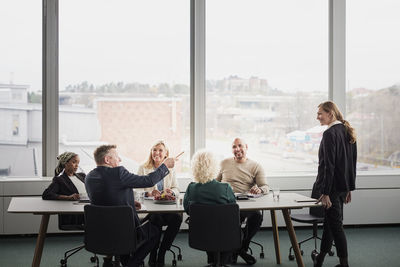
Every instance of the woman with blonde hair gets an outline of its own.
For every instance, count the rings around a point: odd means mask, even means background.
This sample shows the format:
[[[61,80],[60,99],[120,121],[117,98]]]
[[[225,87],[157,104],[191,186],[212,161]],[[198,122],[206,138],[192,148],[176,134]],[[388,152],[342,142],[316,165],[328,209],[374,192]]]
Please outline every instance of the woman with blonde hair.
[[[319,200],[325,208],[325,217],[320,252],[316,257],[313,253],[314,266],[318,267],[322,266],[326,254],[331,250],[334,240],[340,263],[337,267],[348,267],[348,259],[347,242],[343,227],[343,203],[348,204],[351,200],[351,191],[355,190],[357,152],[355,131],[351,126],[349,122],[344,119],[342,114],[335,103],[331,101],[321,103],[318,107],[317,117],[321,125],[327,125],[328,127],[323,134],[319,150],[319,162],[317,179],[314,185],[313,191],[320,195]]]
[[[192,159],[191,166],[193,177],[195,182],[190,183],[187,188],[184,198],[184,208],[187,213],[190,214],[190,205],[194,203],[215,205],[216,204],[222,204],[235,203],[236,201],[232,188],[228,183],[223,183],[215,180],[219,171],[218,164],[214,156],[211,152],[204,150],[199,150],[194,155]],[[226,264],[229,260],[230,252],[221,253],[221,261]],[[214,264],[214,259],[212,253],[207,252],[208,260],[208,264]]]
[[[160,267],[165,265],[164,261],[166,252],[171,246],[175,238],[179,231],[180,226],[182,222],[182,218],[180,214],[174,213],[154,213],[149,216],[150,221],[161,230],[163,226],[167,226],[162,241],[159,240],[156,245],[150,253],[149,262],[149,266],[155,266]],[[152,172],[160,166],[165,159],[169,157],[169,150],[164,141],[158,141],[151,147],[149,156],[145,163],[140,166],[138,170],[138,175],[146,175]],[[170,173],[166,176],[158,183],[152,187],[142,189],[147,193],[145,194],[155,197],[162,196],[171,196],[178,197],[180,193],[177,182],[174,169],[169,169]]]

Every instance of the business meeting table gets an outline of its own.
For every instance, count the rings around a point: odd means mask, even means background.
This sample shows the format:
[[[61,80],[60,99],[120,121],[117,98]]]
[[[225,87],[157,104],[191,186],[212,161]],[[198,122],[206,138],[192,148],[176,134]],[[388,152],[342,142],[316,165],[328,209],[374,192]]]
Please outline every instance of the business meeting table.
[[[240,210],[270,210],[276,258],[277,263],[280,264],[281,262],[278,228],[276,220],[276,210],[281,210],[283,215],[291,242],[294,249],[296,260],[298,266],[304,267],[304,263],[302,258],[293,226],[290,216],[290,210],[318,206],[313,199],[296,193],[281,193],[279,200],[274,200],[271,194],[260,197],[237,201]],[[38,267],[40,264],[44,243],[49,221],[50,215],[67,214],[83,214],[85,203],[80,203],[76,201],[68,201],[44,200],[40,197],[13,197],[8,208],[8,212],[13,213],[30,213],[42,216],[36,244],[35,251],[32,263],[32,267]],[[145,200],[143,209],[139,210],[138,213],[148,213],[173,212],[184,213],[183,205],[175,205],[155,204],[153,200]]]

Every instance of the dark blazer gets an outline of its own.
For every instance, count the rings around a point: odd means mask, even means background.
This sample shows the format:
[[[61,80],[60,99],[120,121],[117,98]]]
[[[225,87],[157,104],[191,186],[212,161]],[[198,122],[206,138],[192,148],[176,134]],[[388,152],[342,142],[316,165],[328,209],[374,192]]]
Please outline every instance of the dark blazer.
[[[184,207],[185,211],[189,214],[189,208],[190,204],[194,203],[207,204],[220,204],[235,203],[236,201],[233,191],[231,187],[228,183],[223,183],[216,180],[211,181],[203,184],[201,183],[197,183],[193,182],[188,185],[184,198]]]
[[[321,194],[328,195],[340,192],[347,192],[355,190],[356,171],[357,151],[356,143],[352,144],[349,141],[349,136],[343,124],[335,124],[326,130],[323,135],[319,149],[319,160],[318,173],[316,182],[316,186]]]
[[[42,195],[42,199],[47,200],[57,200],[58,195],[70,195],[75,193],[79,193],[77,189],[67,174],[64,173],[60,175],[53,178],[52,182],[48,187],[43,193]],[[86,175],[83,173],[76,173],[75,176],[84,183],[85,177]]]
[[[136,175],[128,171],[122,166],[111,168],[112,167],[98,166],[87,174],[85,181],[85,185],[91,204],[98,205],[108,206],[129,205],[133,208],[135,220],[135,225],[141,225],[135,209],[134,200],[134,194],[132,188],[140,188],[151,187],[164,178],[169,172],[168,168],[163,164],[153,172],[143,176]]]
[[[54,177],[51,184],[45,190],[42,195],[42,199],[47,200],[57,200],[58,195],[70,195],[75,193],[79,193],[77,189],[67,174],[63,173],[64,174]],[[84,220],[84,215],[59,215],[59,228],[67,227],[72,226],[76,226],[76,229],[83,228]],[[84,183],[85,177],[85,173],[76,173],[75,176]]]

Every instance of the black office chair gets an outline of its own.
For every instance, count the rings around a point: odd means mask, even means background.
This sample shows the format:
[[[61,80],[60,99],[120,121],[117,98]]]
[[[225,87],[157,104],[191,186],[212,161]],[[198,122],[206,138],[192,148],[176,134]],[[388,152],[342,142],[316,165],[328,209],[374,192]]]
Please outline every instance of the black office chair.
[[[241,239],[242,239],[239,210],[239,206],[234,203],[231,204],[215,205],[191,204],[189,209],[190,213],[189,226],[189,246],[192,248],[204,251],[213,252],[216,266],[221,266],[221,252],[237,251],[241,246]]]
[[[58,227],[60,230],[67,231],[83,231],[84,229],[84,216],[80,214],[81,215],[70,214],[72,215],[58,215]],[[69,257],[70,257],[84,248],[86,246],[83,244],[81,245],[68,250],[64,253],[64,257],[60,261],[61,267],[67,267],[67,261]],[[90,258],[91,263],[96,261],[96,255],[95,255]]]
[[[313,230],[313,235],[310,237],[298,243],[302,256],[304,252],[301,248],[301,244],[313,239],[314,241],[314,249],[311,254],[312,258],[317,256],[318,255],[317,244],[317,239],[321,240],[321,239],[318,235],[318,225],[323,223],[324,221],[324,207],[311,207],[308,214],[291,214],[291,219],[294,221],[304,223],[312,224]],[[296,258],[295,257],[292,253],[293,247],[290,247],[288,256],[289,260],[293,260]],[[331,250],[328,254],[332,257],[335,253]]]
[[[131,206],[105,206],[87,205],[84,207],[85,217],[85,249],[96,254],[107,255],[113,255],[115,258],[114,266],[119,266],[120,260],[119,255],[128,255],[132,253],[136,250],[137,243],[136,236],[136,228],[135,228],[133,211]],[[99,266],[99,261],[97,257],[96,261],[97,267]]]

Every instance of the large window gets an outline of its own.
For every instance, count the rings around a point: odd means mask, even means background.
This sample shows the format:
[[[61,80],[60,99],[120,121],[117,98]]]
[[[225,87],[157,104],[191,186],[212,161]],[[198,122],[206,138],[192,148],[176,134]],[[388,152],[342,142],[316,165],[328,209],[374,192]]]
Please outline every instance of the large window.
[[[30,177],[41,175],[42,161],[42,114],[41,110],[42,70],[42,0],[22,0],[18,1],[2,0],[0,4],[1,15],[0,20],[0,34],[1,38],[0,45],[0,176],[26,176]]]
[[[189,1],[172,0],[168,1],[160,0],[154,1],[60,0],[60,22],[59,33],[60,39],[59,120],[60,152],[71,150],[77,152],[81,157],[81,167],[88,172],[93,166],[92,152],[100,143],[117,144],[122,160],[122,165],[135,172],[139,164],[147,159],[152,145],[159,140],[163,140],[170,146],[171,157],[183,150],[187,152],[176,169],[180,172],[188,170],[190,125],[189,118],[189,50],[190,46],[189,25]]]
[[[317,166],[317,152],[323,129],[316,119],[317,104],[328,99],[328,1],[312,0],[291,0],[279,1],[275,0],[245,1],[207,1],[206,18],[206,53],[207,99],[206,112],[207,124],[206,141],[207,147],[219,154],[221,158],[231,156],[231,144],[234,137],[244,137],[249,145],[249,156],[262,164],[268,173],[298,171],[314,171]]]
[[[396,33],[400,27],[400,18],[398,14],[400,7],[400,2],[395,0],[369,1],[353,0],[347,2],[347,109],[347,117],[356,129],[358,137],[358,168],[362,170],[393,170],[400,167],[400,105],[400,78],[399,74],[400,66],[400,36]]]

